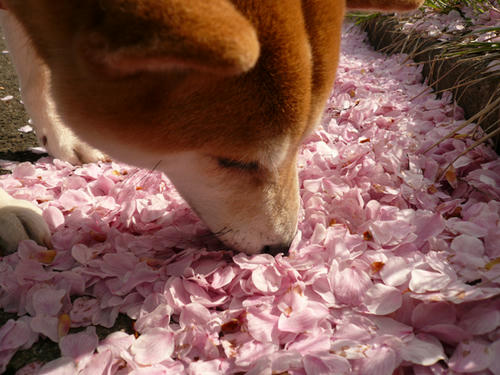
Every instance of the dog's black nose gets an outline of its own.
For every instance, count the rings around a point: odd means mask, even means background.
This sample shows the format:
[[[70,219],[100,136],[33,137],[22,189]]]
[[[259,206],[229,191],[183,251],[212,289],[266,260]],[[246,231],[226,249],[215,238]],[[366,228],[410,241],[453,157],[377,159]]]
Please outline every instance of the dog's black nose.
[[[278,244],[274,245],[270,245],[264,246],[261,252],[275,256],[280,253],[284,253],[284,256],[288,256],[290,244]]]

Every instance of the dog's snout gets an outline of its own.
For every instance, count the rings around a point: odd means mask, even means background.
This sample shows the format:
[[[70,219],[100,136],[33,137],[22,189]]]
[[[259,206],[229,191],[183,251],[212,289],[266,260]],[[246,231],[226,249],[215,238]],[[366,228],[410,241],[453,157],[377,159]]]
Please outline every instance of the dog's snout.
[[[286,243],[288,244],[283,244],[267,245],[263,247],[261,252],[275,256],[280,253],[282,253],[286,256],[288,255],[289,251],[290,243]]]

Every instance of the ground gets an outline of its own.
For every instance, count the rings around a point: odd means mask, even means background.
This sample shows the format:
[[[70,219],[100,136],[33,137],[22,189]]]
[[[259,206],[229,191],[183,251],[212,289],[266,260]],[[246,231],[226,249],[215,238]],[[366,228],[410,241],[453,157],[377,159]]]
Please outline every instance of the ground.
[[[7,100],[0,100],[0,159],[17,160],[35,160],[41,156],[28,151],[30,147],[38,146],[36,138],[33,132],[27,133],[22,133],[17,130],[28,123],[28,117],[21,102],[18,86],[18,84],[10,58],[6,50],[5,42],[0,31],[0,99],[13,96],[13,99]]]

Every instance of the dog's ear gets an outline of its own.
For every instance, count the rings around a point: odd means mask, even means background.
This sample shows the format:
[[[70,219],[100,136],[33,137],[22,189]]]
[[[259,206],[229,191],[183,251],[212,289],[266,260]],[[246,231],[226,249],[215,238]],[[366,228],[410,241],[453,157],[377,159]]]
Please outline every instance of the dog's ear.
[[[227,0],[99,0],[99,10],[96,19],[87,31],[81,33],[78,44],[83,56],[114,74],[131,74],[143,71],[162,71],[174,69],[196,69],[221,74],[239,74],[250,70],[255,64],[259,56],[260,48],[256,31],[250,22]]]
[[[423,4],[424,0],[347,0],[346,5],[348,9],[360,9],[371,10],[394,11],[407,11],[415,9],[419,7]]]

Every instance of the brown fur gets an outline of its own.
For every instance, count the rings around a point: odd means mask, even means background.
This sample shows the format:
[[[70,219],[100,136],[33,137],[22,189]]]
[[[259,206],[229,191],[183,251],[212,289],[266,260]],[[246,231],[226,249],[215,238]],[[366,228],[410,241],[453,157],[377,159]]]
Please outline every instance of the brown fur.
[[[232,6],[225,1],[99,1],[82,1],[78,7],[73,2],[35,0],[7,2],[22,20],[38,13],[40,23],[25,22],[39,52],[57,74],[53,75],[54,94],[64,117],[91,143],[97,136],[117,138],[125,144],[160,153],[202,148],[208,153],[219,154],[223,148],[225,157],[241,159],[242,149],[250,158],[262,145],[275,136],[292,133],[296,143],[310,125],[310,112],[319,113],[331,86],[337,62],[340,26],[343,15],[343,1],[234,1]],[[236,46],[226,54],[235,54],[240,48],[248,58],[241,58],[241,64],[224,70],[224,65],[210,60],[211,55],[224,54],[224,42]],[[216,19],[220,10],[230,22],[208,20],[215,25],[210,36],[195,23],[204,20],[210,9]],[[260,55],[256,66],[246,75],[230,75],[235,71],[248,69],[259,52],[259,47],[252,38],[256,35],[251,25],[256,29],[260,45]],[[92,54],[111,56],[105,70],[111,72],[103,79],[103,68]],[[221,70],[226,74],[219,74],[196,68],[196,60]],[[206,46],[195,44],[200,39],[216,49],[208,52]],[[156,59],[154,67],[143,61],[147,58]],[[123,69],[121,59],[128,60],[129,69]],[[309,59],[309,43],[313,52],[314,62]],[[239,59],[229,55],[229,62]],[[247,47],[250,43],[250,52],[237,44]],[[310,18],[307,26],[304,13]]]

